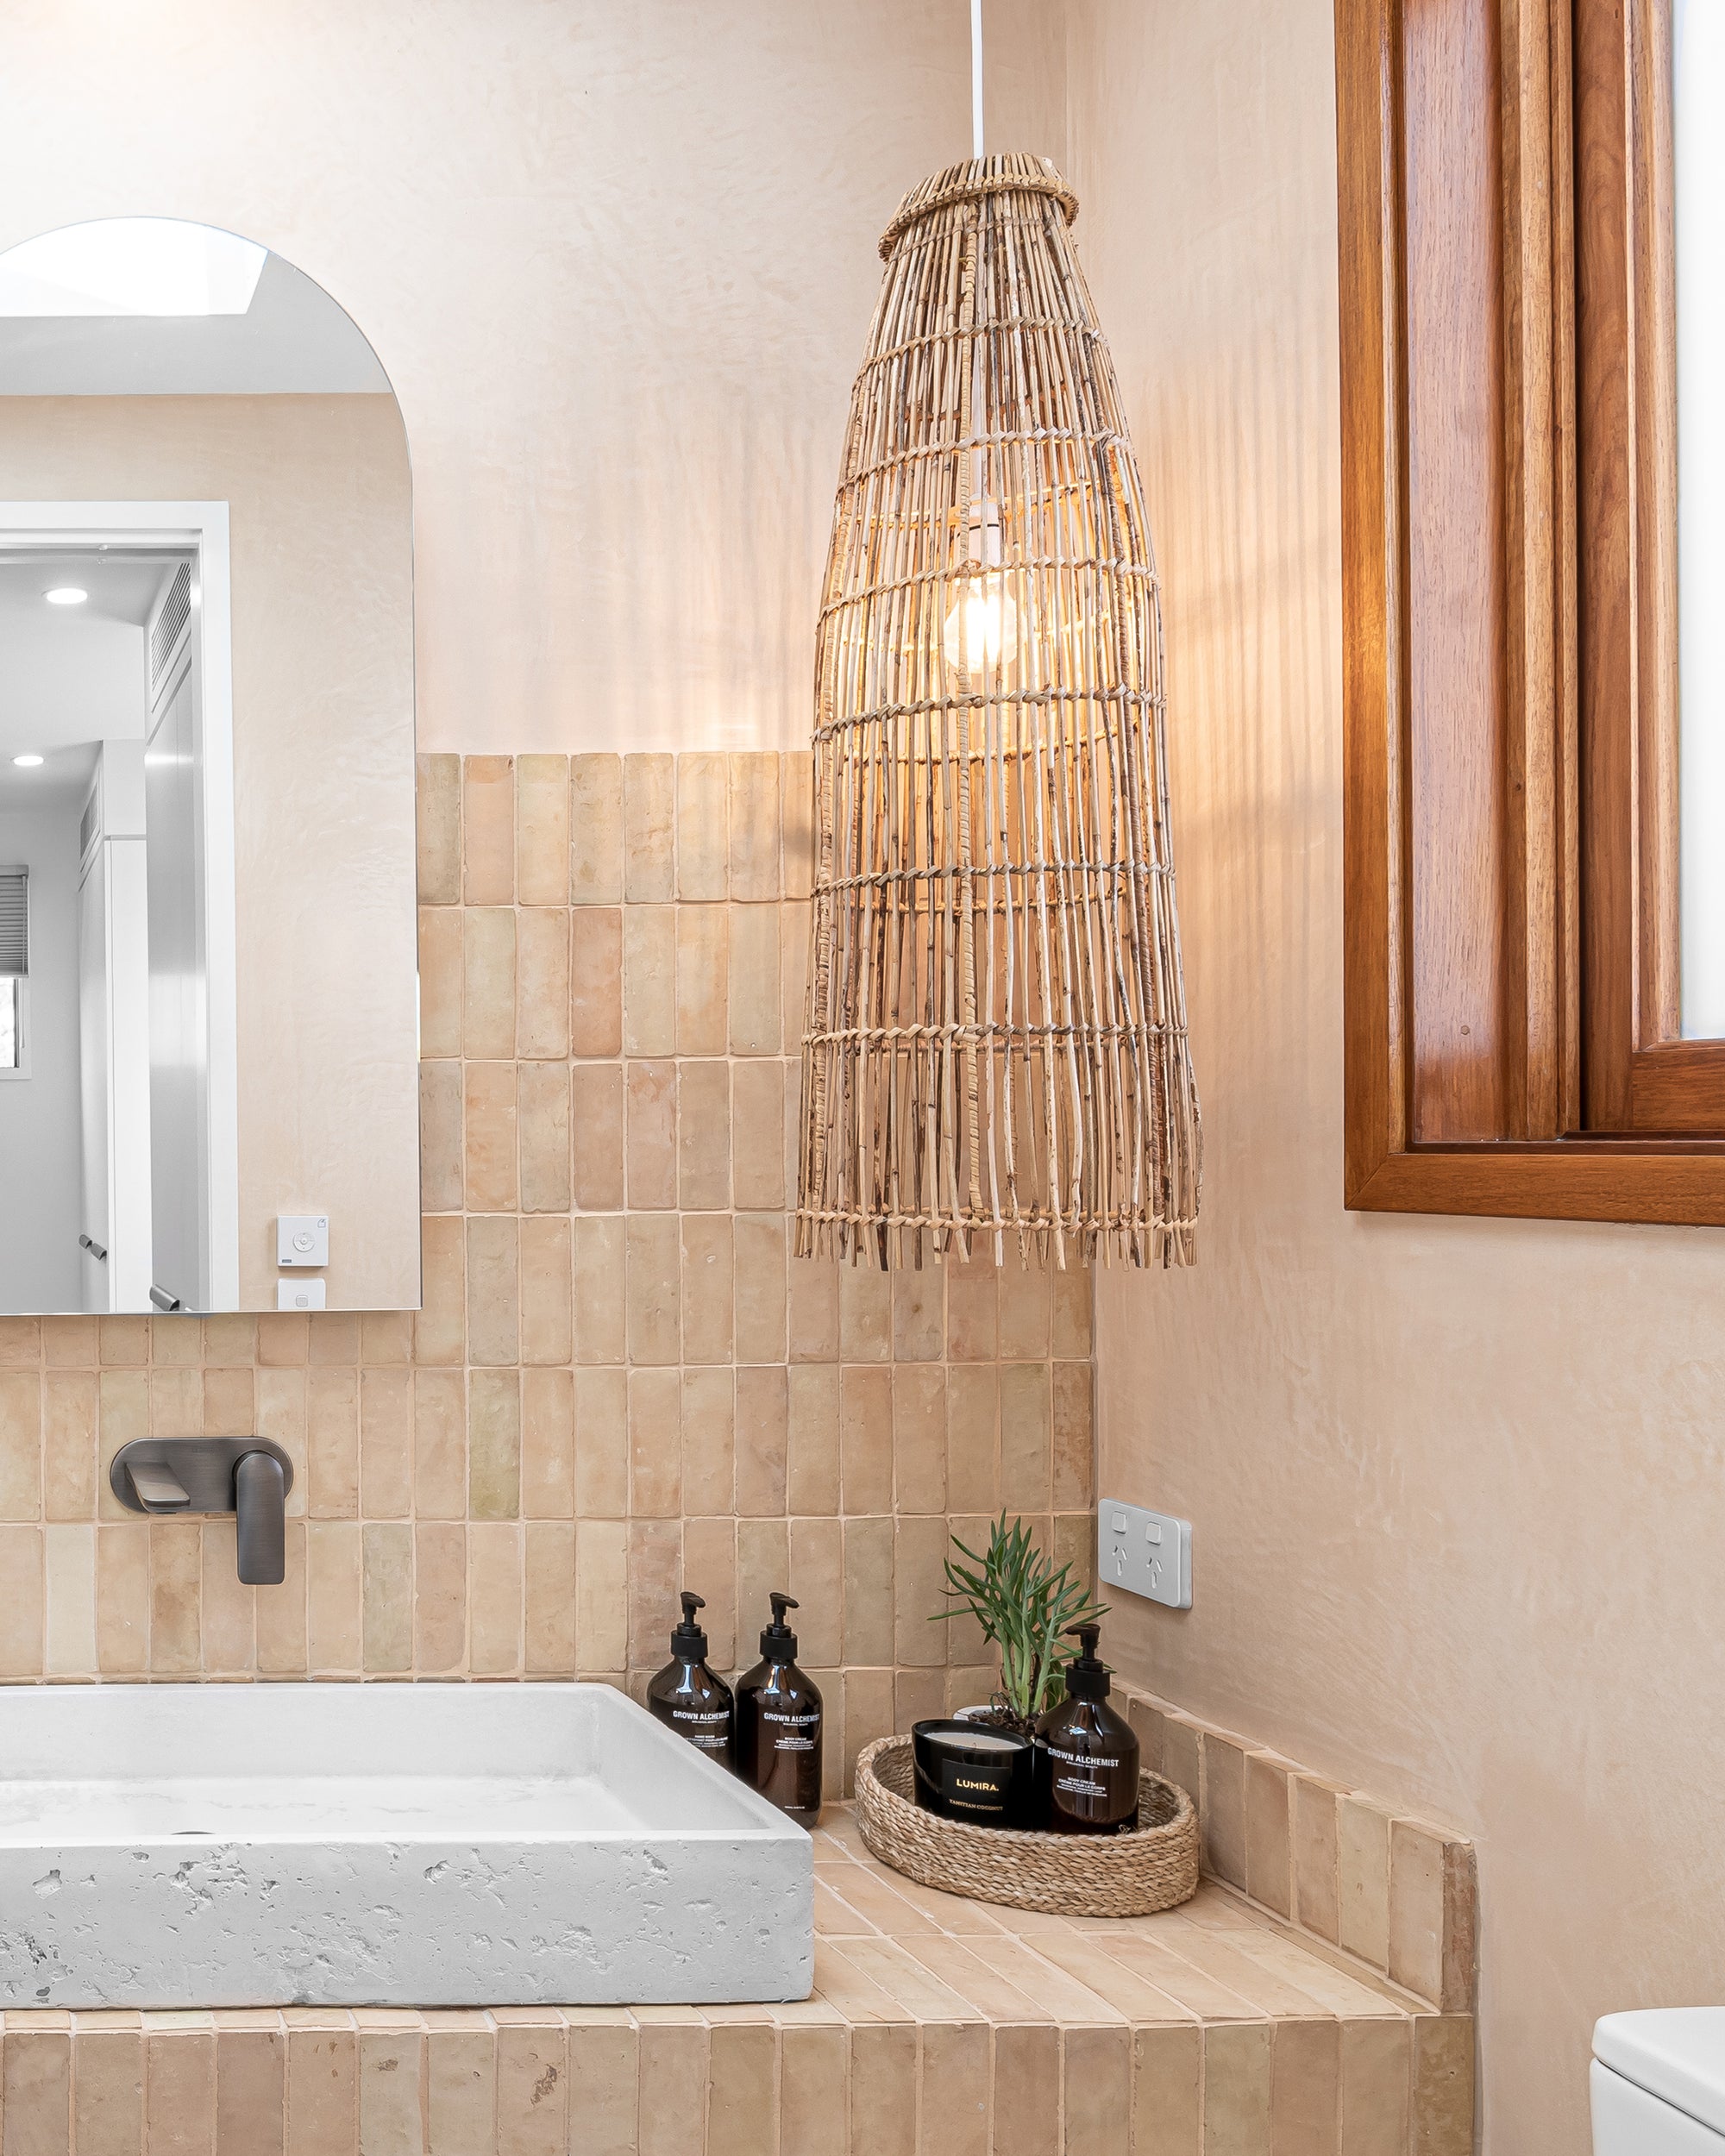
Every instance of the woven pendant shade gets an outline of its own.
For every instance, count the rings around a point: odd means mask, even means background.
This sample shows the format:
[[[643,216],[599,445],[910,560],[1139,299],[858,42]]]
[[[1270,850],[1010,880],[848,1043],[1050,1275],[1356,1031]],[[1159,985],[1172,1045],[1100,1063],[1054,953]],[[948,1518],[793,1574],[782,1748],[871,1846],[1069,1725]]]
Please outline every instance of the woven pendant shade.
[[[885,280],[851,404],[819,629],[814,771],[817,860],[802,1094],[797,1251],[894,1266],[939,1253],[1190,1263],[1199,1194],[1201,1130],[1188,1046],[1169,829],[1158,592],[1141,492],[1111,364],[1069,235],[1076,201],[1046,160],[1007,154],[953,166],[908,194],[881,241]]]

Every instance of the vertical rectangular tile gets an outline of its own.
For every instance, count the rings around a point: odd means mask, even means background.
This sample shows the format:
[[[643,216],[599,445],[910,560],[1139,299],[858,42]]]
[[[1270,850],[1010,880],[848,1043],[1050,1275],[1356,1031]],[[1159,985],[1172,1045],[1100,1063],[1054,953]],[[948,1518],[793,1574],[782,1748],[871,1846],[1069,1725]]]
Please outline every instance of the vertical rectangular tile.
[[[739,751],[730,757],[730,883],[732,899],[750,902],[775,900],[781,896],[781,849],[780,757],[775,751]]]
[[[849,2140],[838,2145],[850,2156],[916,2156],[916,2115],[919,2032],[913,2025],[859,2022],[852,2030]],[[1026,2150],[1023,2156],[1043,2156],[1043,2152]]]
[[[1294,1877],[1295,1921],[1332,1943],[1338,1940],[1338,1800],[1343,1793],[1336,1785],[1314,1777],[1300,1775],[1293,1782],[1292,1863]]]
[[[566,2156],[571,2144],[568,2031],[560,2015],[535,2009],[532,2018],[499,2011],[497,2042],[497,2145],[499,2156]]]
[[[216,2156],[285,2156],[286,2123],[285,2065],[287,2037],[273,2015],[258,2016],[259,2025],[235,2025],[238,2017],[217,2017],[216,2051]]]
[[[514,857],[515,808],[514,793],[514,759],[505,755],[470,755],[463,760],[463,814],[464,902],[468,907],[511,905],[515,896]]]
[[[1389,1827],[1389,1973],[1396,1983],[1435,2005],[1440,2004],[1443,1984],[1444,1933],[1444,1846],[1442,1835],[1418,1821],[1397,1818]]]
[[[1000,2025],[992,2029],[994,2127],[989,2156],[1047,2156],[1047,2151],[1063,2151],[1060,2116],[1062,2088],[1060,2032],[1055,2024],[1026,2022]]]
[[[1339,2027],[1339,2156],[1377,2156],[1382,2150],[1405,2151],[1408,2147],[1413,2063],[1411,2021],[1401,2018],[1343,2021]]]
[[[518,916],[516,1052],[522,1060],[543,1061],[567,1057],[571,1053],[571,932],[569,914],[561,908],[524,911]]]
[[[1063,2063],[1063,2156],[1131,2156],[1132,2049],[1131,2029],[1123,2024],[1101,2027],[1069,2026],[1062,2033]]]
[[[717,2021],[709,2030],[709,2072],[706,2156],[777,2156],[779,2147],[777,2031],[770,2025]]]
[[[216,2128],[216,2038],[214,2028],[151,2028],[147,2025],[144,2045],[147,2136],[150,2156],[214,2156]]]
[[[516,1676],[521,1670],[524,1649],[523,1553],[521,1531],[513,1522],[474,1522],[467,1531],[468,1576],[469,1670],[475,1676]]]
[[[1219,1733],[1205,1730],[1201,1739],[1203,1782],[1202,1815],[1205,1864],[1219,1877],[1244,1890],[1246,1882],[1245,1747]]]
[[[568,1365],[574,1358],[573,1264],[573,1223],[565,1214],[522,1219],[519,1232],[522,1270],[520,1355],[524,1365]]]
[[[475,2012],[445,2012],[427,2016],[427,2112],[426,2156],[488,2156],[496,2145],[496,2033],[487,2015]]]
[[[693,1515],[731,1514],[734,1507],[735,1409],[733,1374],[729,1366],[688,1369],[682,1370],[682,1482],[685,1513]]]
[[[97,1529],[93,1523],[48,1525],[44,1532],[46,1590],[43,1667],[48,1676],[88,1676],[97,1670],[96,1558]]]
[[[724,1056],[728,1046],[728,937],[725,909],[716,906],[681,906],[676,914],[676,1044],[679,1056],[694,1057]]]
[[[381,2028],[365,2026],[363,2020],[357,2035],[358,2156],[423,2156],[425,2132],[423,2087],[424,2037],[417,2027]]]
[[[1210,2024],[1204,2031],[1203,2103],[1203,2156],[1265,2156],[1271,2147],[1271,2026],[1268,2021]]]
[[[442,1676],[464,1670],[467,1663],[467,1529],[463,1525],[427,1522],[415,1524],[414,1626],[416,1670],[423,1676]]]
[[[780,2128],[781,2156],[832,2156],[845,2147],[849,2135],[849,2031],[842,2026],[788,2025],[781,2033]]]
[[[1340,2132],[1340,2068],[1339,2024],[1333,2019],[1279,2019],[1274,2026],[1271,2059],[1272,2156],[1336,2156]]]
[[[417,760],[417,855],[418,895],[422,904],[428,906],[455,906],[461,899],[461,760],[458,754],[421,755]]]
[[[674,1209],[677,1202],[677,1064],[670,1057],[634,1060],[626,1066],[625,1119],[626,1202],[630,1210]]]
[[[522,1413],[522,1506],[524,1515],[534,1519],[572,1519],[574,1512],[574,1379],[568,1369],[532,1369],[523,1372]]]
[[[1420,2016],[1414,2022],[1413,2156],[1471,2156],[1476,2140],[1475,2028],[1471,2015]]]
[[[1201,2108],[1202,2032],[1195,2024],[1136,2027],[1132,2033],[1132,2146],[1135,2156],[1202,2156],[1202,2112]]]
[[[1351,1795],[1338,1799],[1339,1938],[1341,1946],[1381,1970],[1388,1969],[1389,1934],[1389,1814],[1364,1797]]]
[[[638,2034],[631,2016],[622,2009],[571,2009],[568,2014],[570,2146],[583,2156],[638,2156]]]
[[[729,758],[723,753],[694,751],[677,757],[677,819],[678,897],[686,903],[722,901],[728,896],[729,827],[728,810]]]
[[[679,1202],[686,1211],[726,1209],[731,1202],[731,1067],[723,1061],[681,1062],[678,1066]]]
[[[615,1056],[622,1050],[623,917],[618,906],[578,908],[571,917],[570,1030],[571,1052],[577,1056]]]
[[[631,1516],[638,1518],[679,1518],[682,1511],[681,1469],[681,1375],[676,1369],[640,1369],[629,1374],[630,1474],[629,1505]]]
[[[729,1017],[731,1052],[739,1056],[777,1056],[781,1052],[781,1033],[779,914],[775,906],[732,904],[729,911]]]
[[[636,906],[624,908],[623,920],[623,1047],[630,1056],[669,1056],[676,1053],[676,911],[669,906]]]
[[[626,903],[668,903],[676,897],[674,853],[675,798],[675,758],[661,753],[631,753],[624,757],[624,896]]]
[[[709,2032],[706,2022],[696,2009],[659,2008],[639,2009],[639,2156],[684,2156],[702,2147],[705,2140]]]
[[[568,905],[570,866],[570,793],[569,758],[561,755],[524,754],[515,758],[517,898],[523,907],[561,908]]]
[[[463,912],[463,1053],[470,1059],[508,1060],[515,1055],[517,1004],[517,915],[508,907],[468,908]]]
[[[622,759],[614,754],[588,753],[571,757],[571,902],[577,906],[619,905],[623,893],[622,834]]]
[[[575,1529],[573,1521],[532,1521],[524,1530],[524,1664],[529,1675],[573,1676],[575,1666]]]
[[[74,2078],[72,2147],[78,2156],[144,2156],[142,2030],[137,2026],[91,2026],[88,2017],[79,2016],[74,2024],[76,2068]]]
[[[1292,1915],[1289,1764],[1264,1752],[1252,1752],[1245,1758],[1246,1850],[1246,1890],[1251,1896],[1285,1919]]]
[[[283,2016],[287,2024],[286,2105],[287,2128],[285,2156],[325,2156],[356,2147],[358,2123],[357,2041],[350,2015],[289,2009]]]
[[[3,2071],[0,2072],[0,2121],[3,2121],[4,2156],[62,2156],[70,2147],[72,2124],[71,2032],[58,2028],[20,2028],[14,2022],[7,2027],[3,2041]]]
[[[990,2120],[989,2090],[990,2032],[985,2025],[929,2022],[922,2029],[918,2156],[987,2156]]]

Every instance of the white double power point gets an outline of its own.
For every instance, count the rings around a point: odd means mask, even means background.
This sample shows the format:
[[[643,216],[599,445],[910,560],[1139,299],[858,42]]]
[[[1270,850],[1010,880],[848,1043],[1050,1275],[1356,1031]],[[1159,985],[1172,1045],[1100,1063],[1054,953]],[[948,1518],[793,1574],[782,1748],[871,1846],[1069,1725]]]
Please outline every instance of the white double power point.
[[[1100,1592],[1124,1591],[1139,1595],[1174,1608],[1191,1607],[1191,1528],[1189,1521],[1105,1498],[1098,1507],[1098,1581]]]

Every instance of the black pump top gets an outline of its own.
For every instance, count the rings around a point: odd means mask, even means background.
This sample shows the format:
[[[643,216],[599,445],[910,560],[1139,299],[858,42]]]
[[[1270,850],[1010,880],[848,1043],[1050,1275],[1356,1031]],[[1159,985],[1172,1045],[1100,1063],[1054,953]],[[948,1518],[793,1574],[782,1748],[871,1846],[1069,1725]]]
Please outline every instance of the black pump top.
[[[797,1636],[785,1622],[785,1611],[800,1607],[796,1601],[777,1590],[770,1594],[773,1620],[760,1634],[760,1646],[762,1658],[770,1663],[784,1663],[794,1660],[798,1646]]]
[[[1069,1696],[1093,1701],[1107,1699],[1111,1690],[1109,1667],[1095,1655],[1101,1628],[1097,1623],[1082,1623],[1068,1628],[1067,1636],[1076,1636],[1081,1643],[1081,1653],[1066,1665],[1065,1675]]]
[[[671,1653],[675,1659],[691,1662],[705,1661],[708,1650],[707,1636],[697,1620],[695,1613],[706,1607],[702,1597],[685,1589],[681,1595],[683,1614],[681,1621],[671,1635]]]

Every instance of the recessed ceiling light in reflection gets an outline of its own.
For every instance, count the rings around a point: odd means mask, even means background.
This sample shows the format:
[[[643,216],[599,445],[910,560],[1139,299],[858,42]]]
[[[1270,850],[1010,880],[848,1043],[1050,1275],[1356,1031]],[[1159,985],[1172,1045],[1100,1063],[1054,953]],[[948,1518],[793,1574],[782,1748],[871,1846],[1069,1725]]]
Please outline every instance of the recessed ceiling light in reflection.
[[[267,254],[264,247],[222,230],[177,220],[146,217],[92,221],[43,234],[0,254],[0,317],[196,317],[247,314]]]
[[[27,769],[39,768],[43,764],[44,760],[42,755],[33,753],[26,753],[15,756],[12,761],[16,768]]]
[[[87,600],[88,592],[81,587],[67,586],[50,589],[44,594],[47,603],[58,606],[68,607],[82,605]]]

